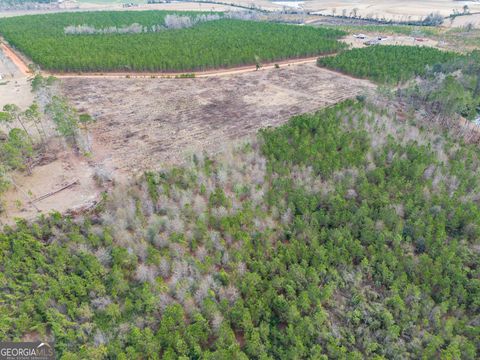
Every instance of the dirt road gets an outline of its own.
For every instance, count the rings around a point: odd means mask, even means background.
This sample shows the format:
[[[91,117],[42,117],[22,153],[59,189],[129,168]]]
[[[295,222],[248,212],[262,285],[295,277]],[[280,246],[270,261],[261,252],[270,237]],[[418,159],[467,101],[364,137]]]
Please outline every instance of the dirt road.
[[[27,64],[8,46],[4,43],[0,43],[0,47],[3,52],[18,69],[22,74],[26,76],[30,75],[30,70]]]
[[[70,73],[61,73],[44,71],[42,75],[52,75],[58,78],[64,79],[69,78],[122,78],[128,77],[133,78],[150,78],[154,77],[169,78],[174,78],[186,73],[193,74],[195,78],[212,77],[239,74],[255,71],[257,71],[256,65],[247,65],[224,69],[217,69],[204,71],[188,72],[115,72]],[[19,56],[5,43],[0,43],[0,47],[3,52],[10,60],[14,64],[15,64],[21,73],[26,76],[31,75],[29,67],[23,59]],[[292,59],[262,64],[259,70],[273,69],[277,66],[285,66],[299,64],[314,63],[319,56],[315,56],[296,59]]]
[[[231,68],[192,72],[178,72],[174,73],[164,72],[151,72],[147,73],[143,72],[123,73],[114,72],[106,73],[59,73],[49,72],[49,74],[61,79],[76,78],[175,78],[187,74],[193,74],[195,78],[199,78],[214,77],[240,74],[257,71],[256,64]],[[272,69],[277,65],[281,67],[292,65],[315,63],[319,56],[310,57],[280,61],[264,64],[258,69],[258,71]]]
[[[280,125],[294,115],[317,110],[374,88],[370,82],[349,77],[318,67],[312,61],[308,63],[282,66],[278,69],[270,68],[258,72],[250,71],[239,74],[179,80],[175,79],[76,77],[62,79],[63,92],[77,109],[93,115],[98,121],[90,127],[94,141],[93,158],[98,163],[103,163],[118,174],[132,174],[148,169],[157,169],[167,164],[175,164],[182,161],[189,152],[215,152],[234,141],[256,133],[261,128]]]

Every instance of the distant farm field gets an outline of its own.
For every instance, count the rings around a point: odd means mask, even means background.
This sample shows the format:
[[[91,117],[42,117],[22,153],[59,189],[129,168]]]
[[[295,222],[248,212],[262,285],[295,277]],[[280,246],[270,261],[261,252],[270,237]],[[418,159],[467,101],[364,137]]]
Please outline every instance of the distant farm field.
[[[176,28],[165,24],[167,16],[172,13],[162,11],[126,12],[102,12],[68,13],[15,17],[0,20],[0,32],[9,43],[21,51],[44,69],[58,71],[190,71],[229,67],[318,55],[334,52],[346,46],[336,40],[345,34],[338,30],[223,18],[218,20],[199,22],[190,27]],[[191,12],[173,14],[178,17],[195,19],[204,16]],[[212,16],[223,17],[223,14],[209,14]]]
[[[369,47],[354,49],[343,52],[335,56],[318,59],[318,65],[349,74],[358,77],[370,79],[380,83],[387,83],[391,84],[396,83],[403,82],[417,75],[422,75],[425,73],[427,66],[432,66],[452,60],[462,55],[451,52],[442,51],[434,48],[414,46],[377,45]]]

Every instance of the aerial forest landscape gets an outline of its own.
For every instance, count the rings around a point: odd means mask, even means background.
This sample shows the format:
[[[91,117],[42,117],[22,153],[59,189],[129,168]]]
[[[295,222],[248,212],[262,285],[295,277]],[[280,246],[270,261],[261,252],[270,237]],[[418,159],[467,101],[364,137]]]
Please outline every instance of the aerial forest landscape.
[[[155,0],[0,0],[0,360],[155,359],[241,360],[254,359],[411,359],[474,360],[480,358],[480,1],[426,0],[185,1]]]

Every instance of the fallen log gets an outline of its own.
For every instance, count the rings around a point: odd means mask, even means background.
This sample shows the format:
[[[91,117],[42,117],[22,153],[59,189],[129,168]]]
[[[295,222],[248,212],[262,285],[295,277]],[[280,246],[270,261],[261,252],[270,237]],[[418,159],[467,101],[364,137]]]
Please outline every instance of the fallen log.
[[[43,195],[31,201],[33,202],[37,202],[43,200],[56,194],[73,186],[77,184],[78,184],[79,180],[77,178],[76,180],[66,185],[61,188]]]

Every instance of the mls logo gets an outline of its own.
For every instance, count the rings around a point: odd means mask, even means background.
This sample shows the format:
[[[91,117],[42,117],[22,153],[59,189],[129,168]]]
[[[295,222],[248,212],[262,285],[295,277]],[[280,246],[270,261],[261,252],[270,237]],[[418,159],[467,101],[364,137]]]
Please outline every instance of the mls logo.
[[[0,360],[55,360],[55,353],[54,349],[53,344],[44,342],[0,342]]]

